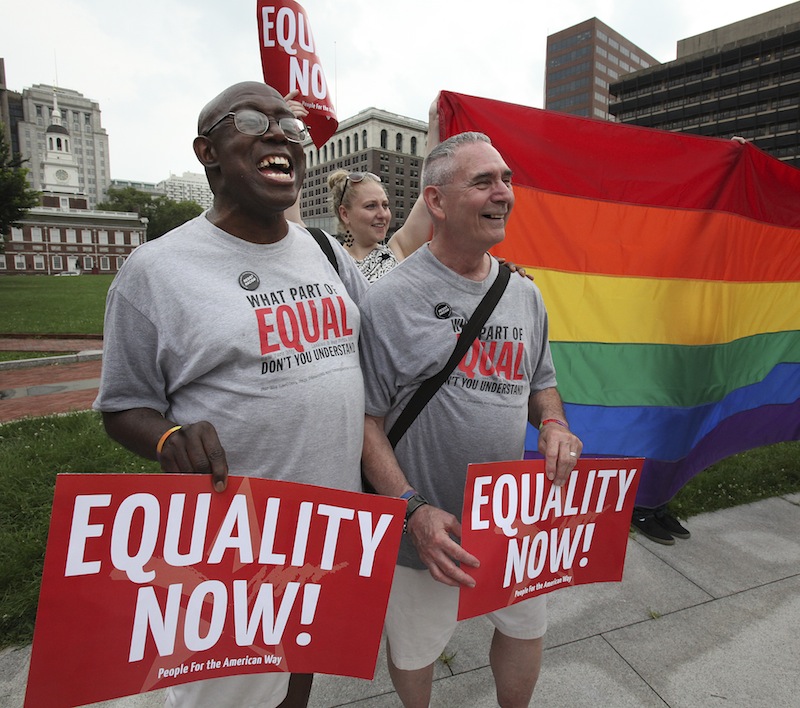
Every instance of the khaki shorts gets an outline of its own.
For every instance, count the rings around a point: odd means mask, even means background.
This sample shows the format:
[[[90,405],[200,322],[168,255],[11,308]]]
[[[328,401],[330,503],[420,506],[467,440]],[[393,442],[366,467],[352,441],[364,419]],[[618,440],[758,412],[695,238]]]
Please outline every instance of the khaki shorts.
[[[436,661],[446,647],[456,628],[459,589],[436,581],[427,570],[417,570],[401,566],[396,566],[385,622],[385,630],[394,665],[401,670],[414,670],[426,667]],[[538,596],[486,615],[499,632],[511,638],[525,640],[541,638],[547,630],[546,596]]]

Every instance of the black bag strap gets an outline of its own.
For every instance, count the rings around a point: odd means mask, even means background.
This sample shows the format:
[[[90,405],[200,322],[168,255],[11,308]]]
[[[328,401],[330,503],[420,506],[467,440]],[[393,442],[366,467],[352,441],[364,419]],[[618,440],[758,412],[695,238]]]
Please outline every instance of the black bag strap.
[[[387,437],[394,448],[422,410],[449,376],[464,356],[478,335],[502,296],[508,282],[511,272],[507,266],[501,264],[496,279],[463,328],[454,350],[445,366],[436,374],[423,382],[414,394],[390,430]]]
[[[333,248],[324,231],[321,229],[313,227],[306,227],[306,229],[314,238],[336,271],[339,274],[339,266]]]

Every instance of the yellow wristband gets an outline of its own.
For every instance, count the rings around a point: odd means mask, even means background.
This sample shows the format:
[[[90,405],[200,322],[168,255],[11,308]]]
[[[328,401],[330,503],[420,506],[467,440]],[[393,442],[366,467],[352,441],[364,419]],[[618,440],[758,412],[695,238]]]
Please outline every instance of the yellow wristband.
[[[157,456],[161,454],[163,447],[169,437],[175,432],[181,429],[182,426],[178,425],[169,429],[163,434],[159,440],[156,448],[157,452]]]

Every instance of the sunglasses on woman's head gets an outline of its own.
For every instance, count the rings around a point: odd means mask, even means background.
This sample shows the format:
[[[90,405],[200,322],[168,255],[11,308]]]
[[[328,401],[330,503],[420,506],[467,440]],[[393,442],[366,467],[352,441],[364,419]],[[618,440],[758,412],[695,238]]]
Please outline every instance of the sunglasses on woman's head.
[[[366,178],[370,178],[379,183],[382,181],[379,176],[370,172],[352,172],[347,175],[344,187],[342,193],[342,201],[343,199],[349,182],[358,183],[362,182]]]

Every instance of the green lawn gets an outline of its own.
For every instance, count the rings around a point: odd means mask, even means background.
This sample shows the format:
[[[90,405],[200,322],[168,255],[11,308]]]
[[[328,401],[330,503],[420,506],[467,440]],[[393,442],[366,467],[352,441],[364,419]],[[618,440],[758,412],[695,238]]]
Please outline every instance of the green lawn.
[[[130,453],[106,437],[98,412],[84,412],[69,415],[31,418],[0,425],[0,483],[4,492],[0,495],[0,647],[31,642],[34,624],[56,473],[139,472],[157,472],[160,466]]]
[[[57,356],[66,354],[68,352],[51,352],[29,351],[0,351],[0,362],[9,361]]]
[[[0,334],[21,333],[46,334],[102,334],[106,293],[113,279],[111,275],[83,275],[75,277],[33,276],[0,276]]]
[[[687,518],[701,513],[719,510],[776,496],[800,492],[800,442],[794,441],[765,446],[729,457],[708,468],[696,476],[679,491],[670,505],[671,511],[682,518]]]

